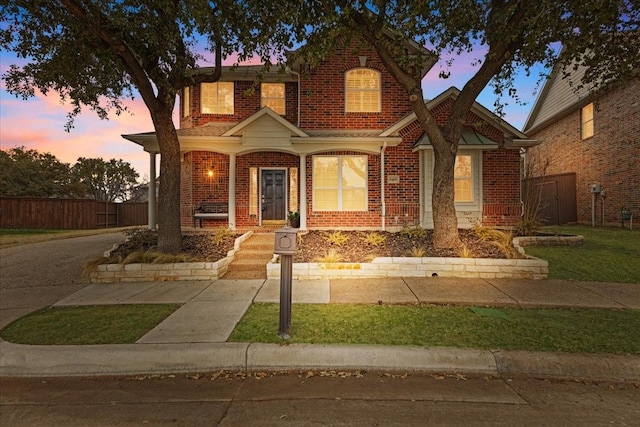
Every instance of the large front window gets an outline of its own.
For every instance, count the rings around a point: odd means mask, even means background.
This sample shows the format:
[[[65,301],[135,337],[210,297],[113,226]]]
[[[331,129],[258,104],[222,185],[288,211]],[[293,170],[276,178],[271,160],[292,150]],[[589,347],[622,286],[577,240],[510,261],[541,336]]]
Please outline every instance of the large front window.
[[[347,72],[345,78],[345,108],[346,112],[381,112],[381,77],[378,71],[370,69],[356,69]]]
[[[367,156],[345,156],[313,156],[313,211],[367,211]]]
[[[233,82],[217,82],[215,83],[202,83],[201,88],[201,101],[201,114],[225,114],[232,115],[234,112],[234,86]]]

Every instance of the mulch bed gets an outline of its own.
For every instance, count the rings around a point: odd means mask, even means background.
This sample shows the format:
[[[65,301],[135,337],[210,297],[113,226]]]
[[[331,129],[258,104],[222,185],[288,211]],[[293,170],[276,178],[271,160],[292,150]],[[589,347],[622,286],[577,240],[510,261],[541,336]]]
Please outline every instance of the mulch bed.
[[[302,263],[315,262],[331,249],[335,249],[339,254],[342,262],[369,262],[375,257],[404,257],[411,256],[412,247],[424,248],[424,257],[459,257],[461,253],[457,250],[448,250],[436,249],[432,242],[433,230],[427,230],[423,237],[409,236],[399,233],[394,233],[378,231],[373,232],[353,231],[339,231],[348,237],[347,243],[340,245],[332,244],[329,239],[333,231],[310,231],[302,236],[297,248],[297,252],[294,258],[294,262]],[[504,259],[505,255],[491,242],[482,241],[470,230],[459,230],[460,239],[475,258],[495,258]],[[384,236],[384,242],[378,246],[366,243],[367,234],[376,233]]]
[[[190,255],[198,260],[205,261],[214,262],[227,256],[227,252],[234,249],[235,239],[241,235],[232,232],[221,235],[217,235],[213,233],[186,234],[182,236],[182,253]],[[157,247],[157,232],[148,230],[139,230],[129,234],[127,241],[116,248],[111,254],[112,256],[124,258],[131,252],[140,251],[146,251]]]
[[[334,231],[321,231],[313,230],[301,235],[293,262],[300,263],[316,262],[333,248],[339,254],[341,262],[369,262],[376,257],[411,257],[413,248],[424,248],[424,257],[460,257],[460,251],[436,249],[432,242],[433,231],[427,230],[422,236],[376,231],[342,231],[338,233],[346,237],[345,242],[341,244],[331,243],[330,236]],[[216,261],[227,256],[228,251],[233,250],[235,240],[240,234],[229,233],[222,236],[211,233],[182,235],[182,253],[188,254],[199,260]],[[140,230],[130,233],[128,240],[113,251],[112,256],[124,258],[131,252],[148,250],[157,247],[157,232],[146,230]],[[459,230],[460,239],[474,258],[495,258],[502,259],[506,257],[493,243],[480,240],[471,230]],[[367,242],[367,236],[373,233],[383,236],[380,243],[374,244]]]

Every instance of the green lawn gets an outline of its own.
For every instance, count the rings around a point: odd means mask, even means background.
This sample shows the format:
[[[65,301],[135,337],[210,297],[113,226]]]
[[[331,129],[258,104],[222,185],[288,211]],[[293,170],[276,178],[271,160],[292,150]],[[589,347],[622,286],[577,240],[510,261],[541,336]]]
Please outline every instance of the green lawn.
[[[399,305],[340,305],[294,304],[292,308],[292,336],[288,343],[338,344],[365,344],[460,347],[467,348],[594,353],[640,354],[640,311],[616,310],[519,309],[515,308],[493,309],[454,307]],[[233,332],[229,341],[278,343],[283,341],[278,337],[279,304],[253,304]]]
[[[0,248],[25,244],[78,237],[107,233],[120,232],[124,230],[140,227],[120,227],[118,228],[92,229],[90,230],[71,230],[49,229],[0,229]]]
[[[547,227],[543,230],[584,236],[584,243],[579,246],[530,246],[525,249],[527,254],[549,261],[549,279],[567,279],[571,280],[634,283],[640,284],[640,230],[632,230],[620,228],[605,228],[581,226],[567,226],[563,227]]]
[[[146,305],[112,305],[96,306],[56,307],[46,308],[21,318],[12,323],[0,332],[0,336],[6,341],[21,344],[46,345],[120,344],[127,344],[134,343],[141,337],[180,307],[175,304],[148,304]]]

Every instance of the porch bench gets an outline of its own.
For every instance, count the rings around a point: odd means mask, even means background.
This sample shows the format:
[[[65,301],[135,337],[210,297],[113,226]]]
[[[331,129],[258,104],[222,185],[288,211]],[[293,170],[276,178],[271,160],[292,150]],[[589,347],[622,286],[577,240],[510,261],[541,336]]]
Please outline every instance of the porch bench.
[[[194,209],[193,216],[193,227],[196,228],[196,220],[200,220],[199,221],[200,228],[202,228],[202,219],[227,219],[229,215],[228,212],[228,203],[224,202],[201,202],[199,206]]]

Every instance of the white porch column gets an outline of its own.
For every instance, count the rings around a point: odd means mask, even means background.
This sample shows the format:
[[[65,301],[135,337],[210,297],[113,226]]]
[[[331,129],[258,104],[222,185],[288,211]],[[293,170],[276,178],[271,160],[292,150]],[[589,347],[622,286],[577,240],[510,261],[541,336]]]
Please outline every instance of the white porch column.
[[[150,176],[148,191],[148,228],[155,231],[157,223],[157,217],[156,212],[157,208],[156,193],[156,152],[149,152],[150,160],[149,176]]]
[[[299,203],[300,211],[300,229],[305,230],[307,229],[307,195],[306,188],[307,190],[306,179],[306,155],[301,153],[300,158],[300,168],[299,166],[300,174],[299,180],[300,192],[300,199]]]
[[[236,230],[236,154],[234,153],[229,155],[229,176],[228,191],[229,195],[228,204],[228,226],[230,230]]]

